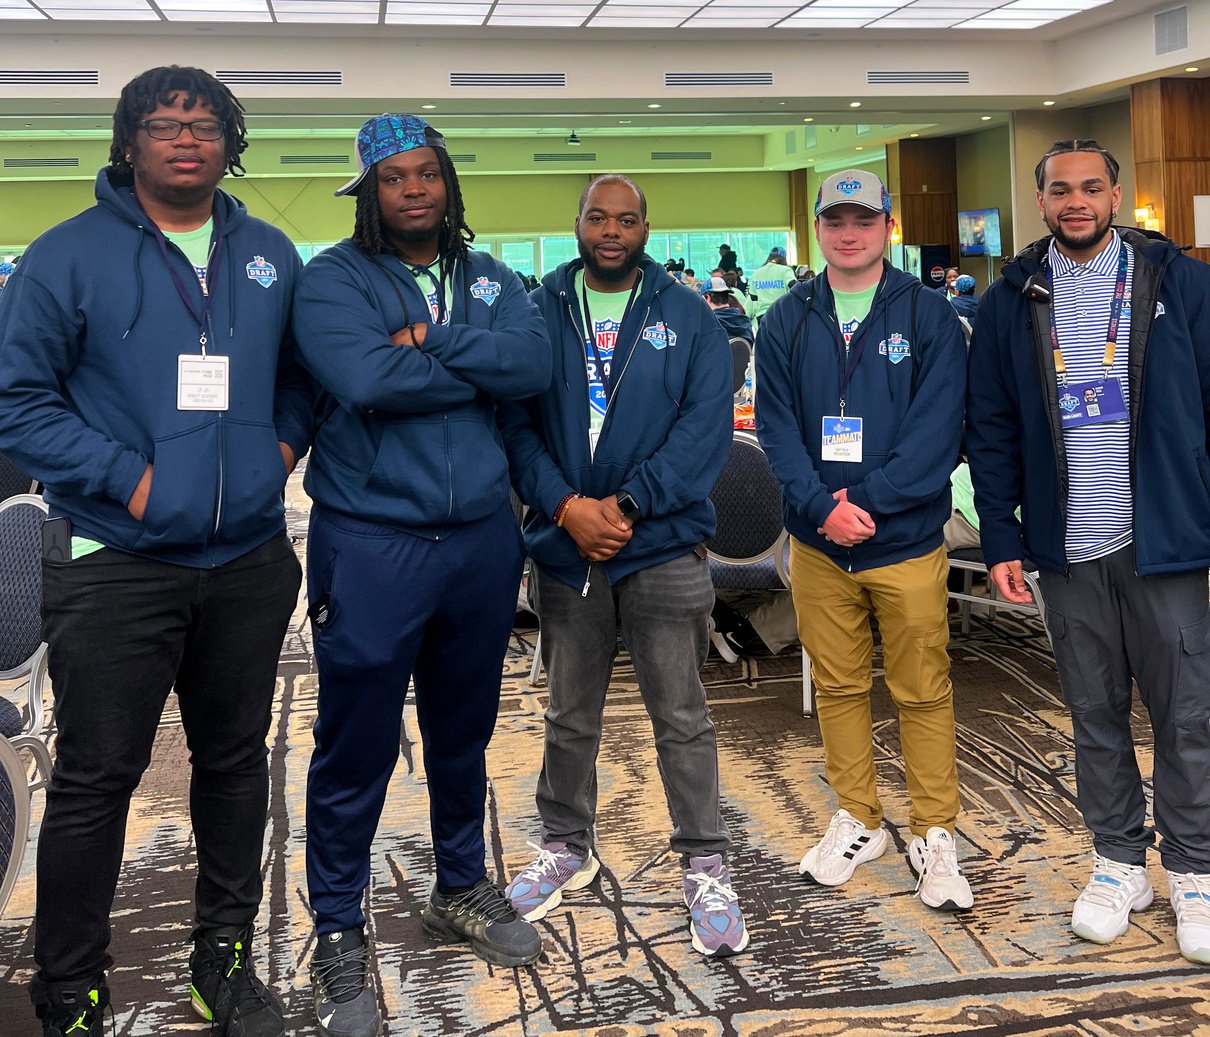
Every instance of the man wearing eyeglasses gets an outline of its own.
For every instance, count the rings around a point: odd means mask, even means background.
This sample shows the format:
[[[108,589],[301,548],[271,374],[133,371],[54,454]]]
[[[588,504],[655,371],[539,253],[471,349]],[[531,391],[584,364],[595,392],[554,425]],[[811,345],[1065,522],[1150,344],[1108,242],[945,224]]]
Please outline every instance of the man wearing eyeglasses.
[[[50,514],[44,531],[43,612],[58,731],[57,756],[39,839],[33,999],[45,1036],[105,1033],[110,924],[131,796],[146,769],[167,696],[174,687],[192,762],[190,809],[197,856],[196,917],[187,989],[193,1008],[223,1034],[268,1037],[284,1034],[281,1004],[256,976],[248,953],[262,892],[261,864],[268,791],[266,737],[283,638],[302,575],[284,528],[283,489],[288,473],[310,444],[313,404],[305,375],[295,363],[287,326],[299,258],[290,241],[217,187],[225,173],[241,174],[246,129],[240,104],[220,82],[200,70],[172,66],[143,73],[124,88],[116,111],[109,165],[97,174],[96,206],[45,233],[26,252],[0,309],[0,448],[45,485]]]
[[[1072,713],[1078,803],[1094,842],[1091,880],[1075,902],[1070,928],[1083,939],[1106,945],[1128,931],[1131,912],[1149,907],[1154,895],[1145,863],[1154,840],[1132,734],[1132,681],[1137,684],[1154,732],[1153,814],[1182,956],[1210,965],[1210,614],[1206,583],[1210,554],[1210,457],[1207,452],[1210,375],[1210,270],[1160,234],[1113,226],[1121,201],[1117,161],[1092,139],[1056,142],[1036,167],[1038,209],[1051,235],[1026,247],[981,300],[971,345],[967,440],[983,552],[997,590],[1011,602],[1032,601],[1022,581],[1022,558],[1037,563],[1062,691]]]

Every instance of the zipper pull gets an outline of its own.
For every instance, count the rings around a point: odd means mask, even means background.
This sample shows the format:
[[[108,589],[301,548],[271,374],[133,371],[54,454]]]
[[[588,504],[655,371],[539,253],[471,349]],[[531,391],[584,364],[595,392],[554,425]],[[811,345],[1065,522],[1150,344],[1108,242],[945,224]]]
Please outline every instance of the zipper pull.
[[[586,579],[582,588],[581,597],[586,598],[590,587],[591,573],[591,563],[586,574]]]

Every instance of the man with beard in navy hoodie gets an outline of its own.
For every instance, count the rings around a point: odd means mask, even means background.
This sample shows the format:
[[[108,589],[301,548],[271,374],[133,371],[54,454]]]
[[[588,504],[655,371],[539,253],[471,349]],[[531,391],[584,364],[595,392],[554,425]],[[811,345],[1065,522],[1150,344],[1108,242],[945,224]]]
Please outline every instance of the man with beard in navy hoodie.
[[[674,827],[670,848],[681,857],[693,947],[707,956],[742,952],[749,939],[723,857],[731,841],[720,811],[716,737],[698,672],[708,649],[708,621],[714,598],[703,543],[716,528],[709,492],[726,462],[731,436],[730,354],[724,332],[703,301],[643,253],[648,234],[645,197],[636,184],[623,176],[605,175],[592,180],[581,197],[576,233],[581,259],[559,266],[533,295],[549,328],[554,358],[554,382],[545,394],[503,407],[503,427],[515,487],[532,511],[525,528],[550,691],[543,766],[536,796],[543,831],[536,859],[511,881],[507,892],[522,917],[538,920],[558,905],[563,894],[586,886],[600,870],[592,846],[601,719],[620,627],[654,729],[656,748]]]
[[[242,108],[226,87],[201,70],[175,67],[151,69],[125,86],[115,114],[110,161],[96,179],[97,205],[45,233],[27,250],[0,307],[0,448],[46,487],[43,611],[58,730],[57,755],[39,839],[33,999],[46,1036],[103,1034],[110,923],[131,795],[146,768],[165,701],[175,686],[192,764],[190,808],[198,862],[191,976],[193,1008],[223,1033],[270,1037],[284,1033],[280,1003],[255,975],[248,954],[262,890],[261,862],[268,793],[267,736],[279,653],[302,575],[284,524],[283,490],[287,475],[310,443],[313,403],[286,330],[299,259],[291,241],[217,187],[225,173],[239,175],[246,136]]]

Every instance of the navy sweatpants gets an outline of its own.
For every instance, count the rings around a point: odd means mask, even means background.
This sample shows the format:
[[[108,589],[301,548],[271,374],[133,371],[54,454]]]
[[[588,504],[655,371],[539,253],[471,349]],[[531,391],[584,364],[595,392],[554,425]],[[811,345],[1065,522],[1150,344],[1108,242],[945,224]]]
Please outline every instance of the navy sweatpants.
[[[437,880],[446,887],[470,886],[484,876],[485,751],[497,717],[503,660],[514,616],[524,550],[513,514],[506,501],[497,512],[434,541],[316,507],[311,518],[307,567],[319,684],[318,717],[307,791],[307,870],[310,898],[320,936],[365,924],[362,901],[370,876],[370,850],[400,748],[401,717],[410,677],[414,679],[418,720],[423,744]],[[317,615],[317,601],[326,603],[326,616]]]

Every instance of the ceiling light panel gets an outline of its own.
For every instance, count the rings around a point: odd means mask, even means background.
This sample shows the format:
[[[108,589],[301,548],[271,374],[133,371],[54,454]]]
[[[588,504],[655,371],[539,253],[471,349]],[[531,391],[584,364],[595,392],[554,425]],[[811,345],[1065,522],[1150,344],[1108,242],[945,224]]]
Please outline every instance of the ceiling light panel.
[[[16,7],[0,7],[0,19],[37,19],[41,20],[45,18],[43,14],[27,4]]]
[[[845,9],[853,6],[852,0],[818,0],[813,4],[799,12],[799,16],[807,16],[830,9]],[[863,8],[877,8],[885,12],[905,6],[903,0],[867,0],[859,5]]]
[[[871,24],[871,28],[947,28],[951,27],[961,20],[961,16],[907,16],[906,10],[902,15],[898,14],[883,18]]]
[[[850,21],[861,19],[861,24],[890,14],[886,9],[866,6],[855,6],[851,4],[846,8],[832,8],[809,11],[801,15],[797,15],[782,24],[795,24],[808,21],[814,24],[830,24],[835,21],[843,20]]]
[[[274,12],[280,17],[283,13],[296,14],[347,14],[351,16],[368,13],[377,16],[380,5],[378,0],[273,0]]]
[[[991,15],[962,22],[955,26],[956,29],[1027,29],[1036,28],[1050,23],[1053,19],[1042,19],[1034,21],[1027,21],[993,17],[996,12],[992,12]]]
[[[843,15],[839,14],[835,17],[826,19],[815,16],[797,16],[782,23],[780,27],[801,27],[840,28],[863,27],[871,21],[871,17],[854,18],[847,14]]]
[[[599,27],[607,26],[626,27],[676,27],[681,25],[684,20],[682,16],[669,16],[666,11],[653,12],[649,15],[631,14],[615,14],[610,9],[592,18],[588,25]]]
[[[136,8],[123,9],[109,6],[94,8],[61,8],[57,6],[44,5],[43,9],[50,18],[63,21],[74,20],[111,21],[138,20],[159,21],[159,16],[144,4]]]
[[[590,3],[570,4],[543,4],[512,2],[508,0],[500,0],[495,9],[495,15],[525,16],[538,18],[555,17],[576,17],[582,19],[593,13],[598,5]]]

